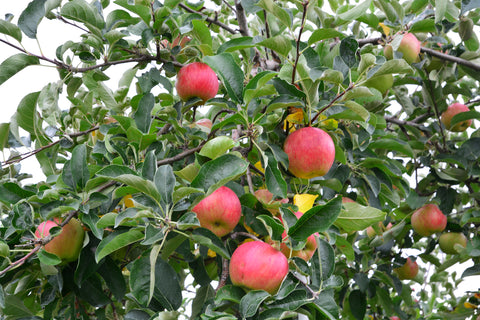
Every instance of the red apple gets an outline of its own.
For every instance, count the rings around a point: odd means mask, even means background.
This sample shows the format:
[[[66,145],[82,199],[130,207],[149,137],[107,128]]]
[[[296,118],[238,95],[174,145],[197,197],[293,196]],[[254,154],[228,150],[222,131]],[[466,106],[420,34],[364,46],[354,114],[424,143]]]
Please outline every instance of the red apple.
[[[391,319],[389,320],[402,320],[397,316],[393,316],[389,318]]]
[[[286,243],[282,242],[280,245],[280,250],[288,259],[290,256],[295,257],[299,257],[306,261],[310,260],[314,254],[317,248],[317,244],[314,233],[307,238],[306,243],[303,249],[299,250],[292,250],[288,247]],[[294,214],[299,219],[303,214],[303,213],[299,211]],[[282,235],[282,239],[285,239],[287,236],[287,231],[285,230]]]
[[[412,226],[415,231],[422,236],[429,236],[437,232],[440,232],[444,230],[447,224],[447,218],[438,207],[437,205],[433,204],[428,204],[418,209],[412,214],[411,221]]]
[[[195,62],[182,67],[177,74],[176,89],[178,94],[183,101],[185,101],[197,97],[203,100],[203,103],[210,99],[215,97],[218,91],[219,85],[218,79],[215,73],[207,64],[199,62]]]
[[[44,246],[45,251],[56,255],[65,262],[77,260],[83,245],[83,243],[85,232],[79,220],[72,218],[62,229],[61,233],[56,236]],[[50,229],[59,226],[61,222],[59,218],[55,218],[54,221],[46,221],[41,223],[37,228],[35,232],[35,237],[38,239],[44,238],[50,235]]]
[[[342,197],[342,203],[355,203],[355,201],[348,197]]]
[[[235,193],[230,189],[228,187],[222,186],[211,194],[199,202],[192,210],[196,214],[201,226],[210,230],[219,237],[224,236],[232,231],[239,222],[241,215],[241,205],[239,199]]]
[[[254,193],[258,201],[262,203],[267,210],[275,216],[277,216],[279,212],[279,207],[280,207],[282,203],[288,203],[289,200],[287,199],[273,200],[273,194],[269,191],[266,189],[258,189]]]
[[[405,33],[401,41],[397,51],[403,53],[402,58],[410,64],[417,61],[420,51],[421,47],[421,43],[416,37],[416,36],[410,33]],[[384,49],[384,56],[389,60],[393,58],[393,49],[391,45],[387,44]]]
[[[451,254],[458,254],[458,252],[454,244],[458,244],[465,248],[467,245],[467,237],[462,233],[450,232],[446,232],[448,233],[443,233],[439,238],[439,244],[440,248],[444,253]]]
[[[288,155],[289,163],[289,171],[297,177],[301,178],[308,179],[325,175],[332,166],[335,156],[335,146],[331,137],[326,132],[321,129],[312,127],[304,127],[294,132],[288,136],[284,144],[284,152]]]
[[[394,271],[397,275],[400,280],[413,279],[417,274],[419,270],[419,269],[418,265],[416,261],[412,261],[408,256],[406,263],[402,266],[398,268],[395,268]]]
[[[472,119],[471,119],[457,123],[452,127],[450,124],[453,117],[457,114],[464,112],[470,111],[466,105],[459,103],[452,103],[447,109],[447,110],[442,113],[441,117],[441,121],[447,130],[454,132],[461,132],[465,131],[469,127],[470,127],[472,123]]]
[[[289,270],[287,258],[279,251],[275,249],[270,245],[261,241],[253,241],[243,243],[233,252],[229,267],[230,278],[233,284],[251,290],[264,290],[272,294],[276,292],[287,275]]]

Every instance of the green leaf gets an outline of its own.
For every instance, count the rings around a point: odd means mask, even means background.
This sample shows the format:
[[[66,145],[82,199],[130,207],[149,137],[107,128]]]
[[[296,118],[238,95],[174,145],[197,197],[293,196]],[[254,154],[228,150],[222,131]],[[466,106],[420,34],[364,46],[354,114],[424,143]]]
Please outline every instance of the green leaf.
[[[343,203],[344,208],[341,212],[334,224],[347,232],[360,231],[365,229],[373,224],[384,220],[386,214],[382,211],[378,209],[371,207],[367,206],[363,206],[355,202],[353,203]]]
[[[38,25],[45,15],[45,4],[46,0],[34,0],[29,3],[27,7],[21,14],[18,21],[18,25],[21,30],[30,38],[35,39],[36,37]]]
[[[313,31],[308,40],[308,44],[311,45],[319,41],[320,41],[337,37],[341,39],[345,38],[344,34],[334,29],[326,28],[321,28],[314,31]]]
[[[361,117],[364,121],[368,121],[370,117],[370,115],[369,111],[359,104],[357,102],[349,100],[345,102],[345,106],[349,109],[353,111]]]
[[[128,0],[115,0],[114,3],[136,14],[140,17],[142,18],[146,25],[149,25],[152,16],[150,11],[150,7],[148,6],[144,6],[135,4],[134,1]]]
[[[352,244],[346,240],[346,239],[341,236],[337,236],[335,244],[338,249],[344,254],[348,261],[352,262],[355,258],[355,253]],[[338,217],[337,220],[338,222]]]
[[[61,263],[62,261],[59,257],[54,254],[48,252],[43,249],[42,249],[37,253],[38,259],[39,257],[40,262],[46,265],[57,265]]]
[[[440,23],[444,18],[447,11],[448,0],[435,0],[435,23]]]
[[[199,153],[200,155],[205,156],[211,159],[215,159],[220,156],[224,154],[229,150],[235,146],[234,140],[229,137],[225,136],[220,136],[212,139],[207,142],[202,148]]]
[[[208,56],[203,59],[217,74],[225,87],[230,98],[236,102],[242,102],[243,94],[243,90],[244,74],[242,70],[236,63],[233,57],[230,53],[222,53],[215,56]]]
[[[21,200],[31,196],[36,194],[35,193],[21,188],[17,183],[10,182],[6,182],[1,184],[0,185],[0,201],[1,201],[8,204],[14,204]]]
[[[204,164],[195,178],[190,185],[195,188],[201,188],[208,193],[212,192],[229,181],[245,173],[248,165],[246,161],[232,154],[225,154]]]
[[[260,220],[264,225],[267,230],[269,235],[272,240],[277,241],[281,241],[284,228],[280,221],[279,220],[267,215],[260,215],[256,217],[256,218]]]
[[[224,301],[228,301],[236,303],[240,303],[241,298],[245,295],[245,293],[243,289],[237,286],[231,285],[225,285],[218,290],[215,299],[215,304],[219,304]]]
[[[289,236],[298,241],[302,241],[306,239],[311,235],[317,232],[323,232],[329,229],[330,227],[335,221],[340,214],[342,202],[341,197],[336,197],[328,202],[324,205],[315,206],[303,214],[293,226],[289,229],[288,234]]]
[[[260,0],[256,5],[264,9],[268,12],[272,14],[282,23],[288,28],[291,28],[292,23],[290,15],[287,11],[276,4],[275,4],[273,0]]]
[[[480,120],[480,112],[474,111],[466,111],[468,112],[463,112],[459,113],[452,117],[450,124],[451,127],[460,122],[465,121],[471,119],[475,119]]]
[[[349,68],[352,68],[357,62],[356,54],[358,49],[359,45],[357,41],[353,36],[349,36],[341,41],[339,49],[340,51],[340,56],[341,58]]]
[[[102,17],[96,8],[83,0],[73,0],[64,4],[61,9],[61,15],[69,19],[83,23],[88,27],[92,26],[100,30],[104,28],[105,23]]]
[[[357,320],[363,320],[365,316],[367,305],[366,297],[364,293],[363,294],[359,289],[351,291],[349,297],[350,308],[353,315]]]
[[[374,76],[378,76],[386,74],[392,74],[396,73],[403,74],[411,74],[415,72],[412,68],[405,60],[401,59],[393,59],[387,61],[378,69],[372,69],[368,74],[368,78],[370,78]]]
[[[316,238],[317,246],[317,250],[318,254],[313,255],[312,261],[315,265],[316,272],[314,273],[319,277],[320,283],[324,281],[329,278],[333,274],[335,267],[335,253],[333,247],[326,241],[322,239],[317,236]]]
[[[240,316],[244,319],[248,317],[251,317],[255,315],[262,302],[270,296],[268,292],[261,290],[254,290],[249,292],[244,296],[242,298],[240,302],[239,307]]]
[[[367,0],[355,6],[349,10],[338,15],[338,16],[341,20],[350,21],[357,19],[364,14],[366,13],[369,8],[371,4],[372,0]]]
[[[126,291],[126,286],[125,279],[122,273],[122,271],[113,259],[107,257],[104,262],[99,266],[98,272],[105,281],[108,288],[113,294],[118,301],[122,300],[124,298]]]
[[[10,124],[8,123],[1,123],[0,126],[0,151],[3,151],[5,148],[9,146],[8,142],[10,131]]]
[[[138,129],[144,133],[148,133],[150,129],[151,121],[152,123],[152,117],[151,113],[154,106],[155,100],[154,96],[150,93],[145,93],[147,94],[143,95],[139,102],[137,110],[134,115],[135,122]]]
[[[70,163],[73,180],[75,186],[78,186],[83,189],[86,185],[87,181],[89,180],[90,176],[87,163],[87,150],[85,144],[80,144],[75,147],[72,152],[72,157]]]
[[[270,92],[269,85],[266,83],[277,75],[277,73],[270,71],[262,71],[255,76],[246,86],[244,92],[244,101],[248,104],[253,98],[262,96],[264,95],[273,94],[273,92]]]
[[[19,42],[23,41],[22,40],[22,34],[20,28],[18,27],[14,24],[10,22],[3,20],[0,19],[0,33],[10,36],[17,40]]]
[[[223,243],[220,238],[217,237],[214,233],[207,229],[203,228],[196,228],[192,233],[190,237],[195,242],[201,245],[203,245],[220,255],[226,259],[231,258]]]
[[[292,48],[291,41],[286,36],[280,35],[278,35],[273,37],[269,38],[257,43],[257,47],[261,47],[262,46],[272,50],[276,52],[285,58],[287,57],[289,53]]]
[[[225,52],[232,52],[238,50],[254,47],[256,45],[255,44],[252,37],[241,37],[239,38],[235,38],[225,42],[218,48],[217,53],[218,54]]]
[[[430,32],[434,33],[436,30],[435,25],[435,21],[432,19],[424,19],[414,23],[409,30],[409,32],[415,33],[426,32],[424,33]]]
[[[167,205],[173,204],[173,199],[172,199],[175,186],[176,180],[172,167],[169,165],[163,165],[158,168],[154,179],[155,185],[161,197],[161,202]]]
[[[288,187],[282,173],[279,168],[278,163],[274,156],[272,152],[264,152],[266,159],[264,157],[264,163],[266,164],[265,171],[265,181],[268,190],[272,193],[274,197],[287,198],[287,191]]]
[[[95,252],[95,259],[97,263],[103,258],[113,252],[128,245],[139,241],[144,238],[144,234],[140,231],[136,229],[131,229],[127,231],[116,231],[110,234],[106,237],[102,239],[97,248]]]
[[[28,66],[35,65],[39,64],[39,59],[36,57],[20,53],[18,53],[8,58],[0,64],[0,85]]]
[[[267,107],[266,113],[268,113],[276,109],[281,108],[287,108],[291,106],[293,107],[304,106],[304,104],[302,100],[296,97],[289,95],[282,94],[275,98],[271,100]]]
[[[397,151],[407,156],[412,157],[414,156],[413,151],[409,144],[401,140],[389,138],[386,138],[382,137],[381,139],[370,143],[370,147],[373,149],[385,149],[389,151]]]
[[[143,163],[142,170],[142,176],[147,179],[153,181],[157,168],[157,159],[155,155],[155,152],[156,151],[152,150],[147,153],[147,154]]]

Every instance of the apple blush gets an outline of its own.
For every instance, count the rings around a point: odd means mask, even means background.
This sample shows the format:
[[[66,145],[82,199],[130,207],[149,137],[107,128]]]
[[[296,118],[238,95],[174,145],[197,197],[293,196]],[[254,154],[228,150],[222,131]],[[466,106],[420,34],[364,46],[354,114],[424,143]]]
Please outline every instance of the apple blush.
[[[422,207],[418,209],[412,214],[411,219],[411,224],[413,228],[419,235],[427,237],[435,233],[443,231],[446,227],[447,223],[447,218],[438,207],[437,205],[433,204],[427,204]]]
[[[219,82],[216,74],[207,64],[199,62],[194,62],[182,67],[177,74],[176,89],[178,94],[183,101],[187,101],[193,98],[201,98],[203,104],[208,100],[215,97],[219,88]]]

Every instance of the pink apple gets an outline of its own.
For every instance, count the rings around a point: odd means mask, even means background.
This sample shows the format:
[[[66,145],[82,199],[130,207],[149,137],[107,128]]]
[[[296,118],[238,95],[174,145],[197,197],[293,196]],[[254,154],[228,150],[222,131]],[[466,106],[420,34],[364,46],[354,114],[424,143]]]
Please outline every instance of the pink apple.
[[[288,247],[286,243],[282,242],[280,245],[280,250],[287,258],[291,256],[294,257],[299,257],[306,261],[310,260],[314,254],[317,248],[317,244],[314,233],[307,238],[306,243],[304,248],[300,250],[292,250]],[[294,214],[299,219],[303,214],[303,213],[299,211]],[[287,231],[285,230],[282,235],[282,239],[285,239],[287,236]],[[315,234],[318,236],[318,233]]]
[[[213,124],[211,120],[207,118],[202,118],[204,119],[200,119],[196,121],[196,123],[198,126],[202,126],[207,128],[210,129],[212,128]]]
[[[62,229],[61,233],[56,236],[44,246],[45,251],[56,255],[65,262],[77,260],[83,245],[83,243],[85,232],[79,220],[72,218]],[[50,235],[50,229],[59,226],[62,220],[55,218],[53,222],[49,220],[41,223],[37,228],[35,232],[35,237],[38,239],[44,238]]]
[[[439,238],[439,244],[440,248],[444,253],[451,254],[458,254],[458,252],[455,246],[455,244],[459,244],[461,246],[465,248],[467,245],[467,238],[463,233],[459,232],[460,233],[454,232],[446,232],[448,233],[443,233]]]
[[[410,33],[405,33],[401,41],[397,51],[403,53],[402,58],[410,64],[418,61],[421,45],[420,41],[416,37],[416,36]],[[388,59],[393,59],[393,49],[391,45],[387,44],[384,49],[384,56]]]
[[[397,275],[400,280],[407,280],[415,278],[415,277],[418,273],[419,269],[417,262],[410,259],[412,258],[408,257],[406,263],[402,266],[398,268],[395,268],[394,271]]]
[[[411,219],[411,223],[413,228],[419,235],[424,236],[429,236],[437,232],[440,232],[444,230],[447,224],[447,218],[435,204],[427,204],[420,208],[415,211],[412,215]]]
[[[459,103],[452,103],[447,109],[447,110],[442,113],[441,117],[441,121],[447,130],[454,132],[461,132],[465,131],[469,127],[470,127],[472,123],[472,119],[471,119],[457,123],[452,127],[450,124],[453,117],[458,114],[464,112],[470,111],[466,105]]]
[[[210,230],[219,237],[224,236],[232,231],[239,222],[241,215],[241,205],[239,199],[235,193],[230,189],[228,187],[222,186],[211,194],[199,202],[192,210],[196,214],[201,226]]]
[[[197,97],[203,100],[203,103],[210,99],[215,97],[219,88],[219,84],[217,76],[215,73],[207,64],[199,62],[195,62],[182,67],[177,74],[176,89],[178,94],[183,101],[185,101]]]
[[[289,163],[289,171],[297,177],[301,178],[308,179],[325,175],[331,167],[335,158],[335,146],[330,135],[321,129],[312,127],[305,127],[291,133],[287,138],[284,144],[284,152],[288,155]]]
[[[288,261],[286,257],[279,251],[275,249],[270,245],[261,241],[253,241],[243,243],[233,252],[229,267],[230,278],[233,284],[251,290],[264,290],[272,294],[276,293],[282,282],[287,275],[289,270]]]

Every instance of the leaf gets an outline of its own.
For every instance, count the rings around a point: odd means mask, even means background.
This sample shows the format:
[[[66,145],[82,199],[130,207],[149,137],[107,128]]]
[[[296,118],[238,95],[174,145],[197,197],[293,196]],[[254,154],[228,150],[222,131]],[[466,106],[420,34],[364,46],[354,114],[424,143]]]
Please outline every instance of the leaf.
[[[8,139],[9,141],[10,129],[10,124],[8,123],[1,123],[0,126],[0,151],[2,151],[9,146]]]
[[[447,8],[448,0],[435,0],[435,23],[440,23],[444,18],[447,11]]]
[[[18,184],[11,182],[5,182],[1,184],[0,185],[0,201],[1,201],[8,204],[14,204],[25,198],[26,198],[36,194],[35,193],[21,188]]]
[[[345,107],[353,111],[358,115],[365,121],[368,121],[370,118],[370,112],[361,105],[354,101],[353,101],[350,100],[345,102]]]
[[[134,115],[135,122],[138,129],[144,133],[149,133],[150,127],[152,121],[152,117],[151,113],[154,106],[155,100],[154,96],[150,93],[146,93],[139,101],[137,110]]]
[[[393,59],[387,61],[383,64],[382,64],[380,68],[376,69],[375,68],[371,70],[368,74],[368,78],[370,78],[374,76],[378,76],[386,74],[392,74],[396,73],[403,74],[411,74],[415,72],[412,68],[405,60],[401,59]]]
[[[199,172],[190,185],[194,188],[201,188],[209,193],[228,182],[245,173],[248,165],[246,161],[232,154],[225,154],[217,158],[208,162],[202,166]]]
[[[28,66],[35,65],[39,64],[39,59],[36,57],[20,53],[9,57],[0,64],[0,85]]]
[[[354,37],[351,36],[346,38],[341,41],[339,49],[340,51],[340,56],[345,63],[349,68],[351,68],[355,65],[357,61],[356,54],[359,45],[357,41]]]
[[[358,19],[361,16],[366,13],[371,4],[372,0],[367,0],[355,6],[351,9],[338,15],[338,16],[341,20],[350,21]]]
[[[270,113],[270,112],[279,108],[297,107],[301,107],[305,105],[304,104],[303,101],[296,97],[289,95],[282,94],[275,98],[271,100],[267,107],[266,113]]]
[[[252,37],[241,37],[237,38],[231,39],[225,42],[218,48],[217,53],[218,54],[225,52],[232,52],[238,50],[254,47],[256,45],[255,44]]]
[[[282,235],[284,231],[284,227],[283,226],[279,220],[267,215],[260,215],[256,217],[256,218],[260,220],[264,225],[267,230],[269,235],[272,240],[277,241],[282,241]]]
[[[211,55],[209,54],[213,54],[212,47],[212,37],[210,33],[210,29],[206,26],[204,21],[198,20],[194,20],[192,21],[193,29],[193,34],[203,46],[204,50],[207,50],[206,54]]]
[[[43,249],[42,249],[37,253],[38,259],[39,257],[40,262],[46,265],[57,265],[61,263],[62,261],[59,257],[54,254],[48,252]]]
[[[463,15],[468,11],[472,10],[473,9],[480,8],[480,0],[462,0],[461,5],[461,15]]]
[[[198,244],[203,245],[207,247],[218,254],[227,259],[231,258],[228,252],[224,246],[222,242],[214,233],[207,229],[203,228],[198,228],[193,231],[191,235],[191,239]]]
[[[242,298],[239,305],[239,309],[240,315],[243,319],[254,316],[259,308],[261,303],[271,295],[267,292],[262,290],[254,290],[249,292],[244,296]]]
[[[61,15],[69,19],[83,23],[88,27],[90,25],[100,30],[104,28],[105,23],[102,17],[96,8],[92,5],[83,0],[73,0],[64,4],[61,9]]]
[[[315,237],[317,244],[317,254],[313,255],[312,261],[315,265],[316,273],[320,278],[320,283],[325,280],[329,278],[333,274],[335,267],[335,254],[334,250],[330,244],[326,241],[317,236]]]
[[[319,41],[320,41],[337,37],[341,39],[345,38],[345,35],[335,29],[325,28],[321,28],[314,31],[313,31],[308,40],[308,44],[311,45]]]
[[[123,231],[116,231],[110,234],[106,237],[102,239],[97,248],[95,252],[95,259],[97,263],[103,258],[113,252],[128,245],[139,241],[143,239],[144,234],[137,229],[131,229],[125,232]]]
[[[341,197],[337,197],[322,205],[316,206],[304,213],[296,223],[289,229],[288,234],[289,236],[298,241],[302,241],[306,239],[311,235],[317,232],[323,232],[329,229],[340,214],[342,202]]]
[[[290,40],[286,37],[282,35],[276,35],[278,36],[271,37],[257,43],[257,47],[262,46],[272,50],[276,52],[282,56],[283,57],[287,57],[292,47]]]
[[[386,214],[382,211],[378,209],[371,207],[367,206],[363,206],[355,202],[353,203],[343,203],[344,210],[343,208],[334,224],[347,232],[360,231],[365,229],[369,226],[373,224],[384,220]]]
[[[365,316],[367,305],[366,297],[364,293],[357,289],[358,290],[354,290],[350,293],[349,298],[350,308],[353,315],[357,320],[363,320]]]
[[[222,53],[215,56],[208,56],[203,59],[217,74],[225,87],[230,98],[236,102],[242,102],[243,94],[243,87],[244,75],[242,70],[236,63],[233,57],[230,53]]]
[[[87,181],[89,180],[90,176],[87,163],[87,152],[85,144],[80,144],[75,147],[72,152],[72,157],[70,163],[73,180],[75,186],[79,186],[82,190],[86,185]]]
[[[274,156],[271,152],[265,152],[267,159],[264,160],[266,164],[265,171],[265,182],[268,190],[272,193],[274,197],[286,198],[287,192],[288,187],[283,175],[278,166],[277,161]]]
[[[34,0],[29,3],[27,7],[21,14],[19,18],[18,23],[19,28],[23,31],[25,35],[30,38],[35,39],[36,37],[38,25],[45,15],[45,4],[46,0]]]
[[[220,136],[212,139],[207,142],[202,148],[199,153],[200,155],[205,156],[211,159],[214,159],[224,154],[229,150],[235,146],[234,140],[229,137],[225,136]]]
[[[450,127],[452,127],[456,124],[460,122],[465,121],[471,119],[475,119],[480,120],[480,112],[474,111],[469,111],[465,112],[461,112],[453,116],[450,123]]]
[[[22,34],[20,28],[18,27],[14,24],[10,22],[3,20],[0,19],[0,33],[10,36],[17,40],[19,42],[23,41],[22,40]]]
[[[471,276],[475,276],[480,275],[480,265],[478,264],[464,270],[464,271],[462,274],[461,278],[463,278]]]
[[[161,202],[167,205],[173,204],[173,199],[172,199],[175,186],[176,180],[172,167],[169,165],[163,165],[158,168],[154,179],[155,185],[161,197]]]
[[[298,206],[298,211],[304,213],[311,209],[313,206],[315,201],[318,197],[318,195],[306,194],[295,194],[293,200],[294,205]]]
[[[421,20],[414,23],[409,30],[409,32],[415,33],[428,32],[432,32],[432,33],[436,31],[435,25],[435,21],[432,19],[423,19],[425,20]]]
[[[375,149],[385,149],[389,151],[397,151],[409,157],[413,157],[414,156],[413,151],[409,144],[401,140],[388,138],[380,138],[382,139],[370,143],[370,148]]]
[[[118,301],[122,300],[124,298],[126,291],[126,286],[125,279],[123,275],[121,270],[114,260],[110,258],[106,258],[104,263],[101,264],[98,270],[98,272],[105,281],[108,288],[113,294]]]
[[[256,5],[264,9],[272,14],[282,23],[288,28],[291,28],[292,22],[290,14],[287,11],[276,4],[275,4],[273,0],[260,0]]]

